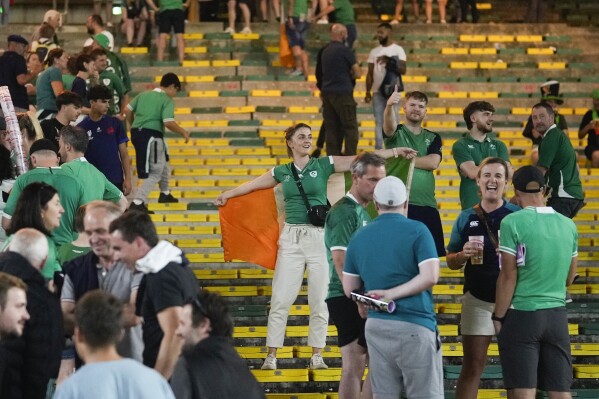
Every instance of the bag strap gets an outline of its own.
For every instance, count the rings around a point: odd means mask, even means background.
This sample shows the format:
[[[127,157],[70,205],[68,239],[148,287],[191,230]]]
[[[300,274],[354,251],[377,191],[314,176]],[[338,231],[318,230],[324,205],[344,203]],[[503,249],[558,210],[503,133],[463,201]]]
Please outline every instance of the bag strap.
[[[490,239],[493,245],[496,250],[499,248],[498,241],[498,240],[494,232],[489,227],[486,215],[487,215],[485,211],[480,206],[480,204],[476,204],[473,208],[479,218],[483,223],[486,229]]]
[[[291,161],[290,165],[294,178],[296,184],[301,195],[307,210],[309,212],[311,208],[308,199],[298,175],[295,164]]]

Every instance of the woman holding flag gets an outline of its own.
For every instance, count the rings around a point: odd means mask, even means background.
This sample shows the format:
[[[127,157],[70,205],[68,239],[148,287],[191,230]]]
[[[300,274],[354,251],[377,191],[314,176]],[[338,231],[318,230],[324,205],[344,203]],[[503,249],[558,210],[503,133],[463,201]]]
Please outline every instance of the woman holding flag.
[[[229,199],[245,195],[254,191],[272,188],[281,182],[286,212],[285,225],[280,234],[276,266],[272,286],[271,309],[269,315],[266,345],[269,349],[262,369],[276,370],[276,349],[283,347],[285,332],[289,311],[299,292],[306,266],[308,270],[308,299],[310,310],[308,345],[313,348],[310,363],[312,369],[326,369],[321,353],[326,341],[328,322],[328,312],[325,300],[328,288],[329,272],[324,241],[324,217],[318,218],[317,211],[327,206],[327,184],[331,173],[348,171],[355,156],[331,156],[319,158],[311,158],[312,138],[311,127],[303,123],[299,123],[285,130],[287,151],[293,162],[277,166],[261,176],[234,189],[225,192],[218,196],[214,202],[218,206],[224,206]],[[410,159],[416,157],[416,151],[404,147],[375,151],[384,158],[399,157]]]

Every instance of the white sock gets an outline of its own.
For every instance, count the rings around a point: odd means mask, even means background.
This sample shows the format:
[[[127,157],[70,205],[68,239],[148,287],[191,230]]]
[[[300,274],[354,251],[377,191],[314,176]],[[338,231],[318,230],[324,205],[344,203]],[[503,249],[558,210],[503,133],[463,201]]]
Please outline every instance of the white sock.
[[[139,199],[134,199],[132,202],[136,205],[142,205],[143,203],[143,201]]]

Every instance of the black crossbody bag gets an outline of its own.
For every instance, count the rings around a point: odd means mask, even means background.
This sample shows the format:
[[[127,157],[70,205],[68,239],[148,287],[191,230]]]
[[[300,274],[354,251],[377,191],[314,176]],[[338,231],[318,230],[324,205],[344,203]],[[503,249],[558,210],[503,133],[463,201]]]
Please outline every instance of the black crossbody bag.
[[[308,199],[298,175],[295,165],[292,162],[290,165],[294,178],[307,210],[307,213],[311,224],[318,227],[322,227],[324,226],[327,214],[330,208],[330,204],[327,199],[327,205],[320,205],[310,206]]]

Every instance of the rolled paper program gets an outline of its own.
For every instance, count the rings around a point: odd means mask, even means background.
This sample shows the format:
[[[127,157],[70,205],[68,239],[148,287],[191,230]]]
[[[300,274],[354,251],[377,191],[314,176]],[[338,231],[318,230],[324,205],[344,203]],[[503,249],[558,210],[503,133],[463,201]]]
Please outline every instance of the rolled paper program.
[[[15,156],[16,171],[18,176],[28,171],[28,165],[24,148],[22,136],[18,123],[11,96],[7,86],[2,86],[0,89],[0,102],[6,123],[7,135],[7,141]]]

